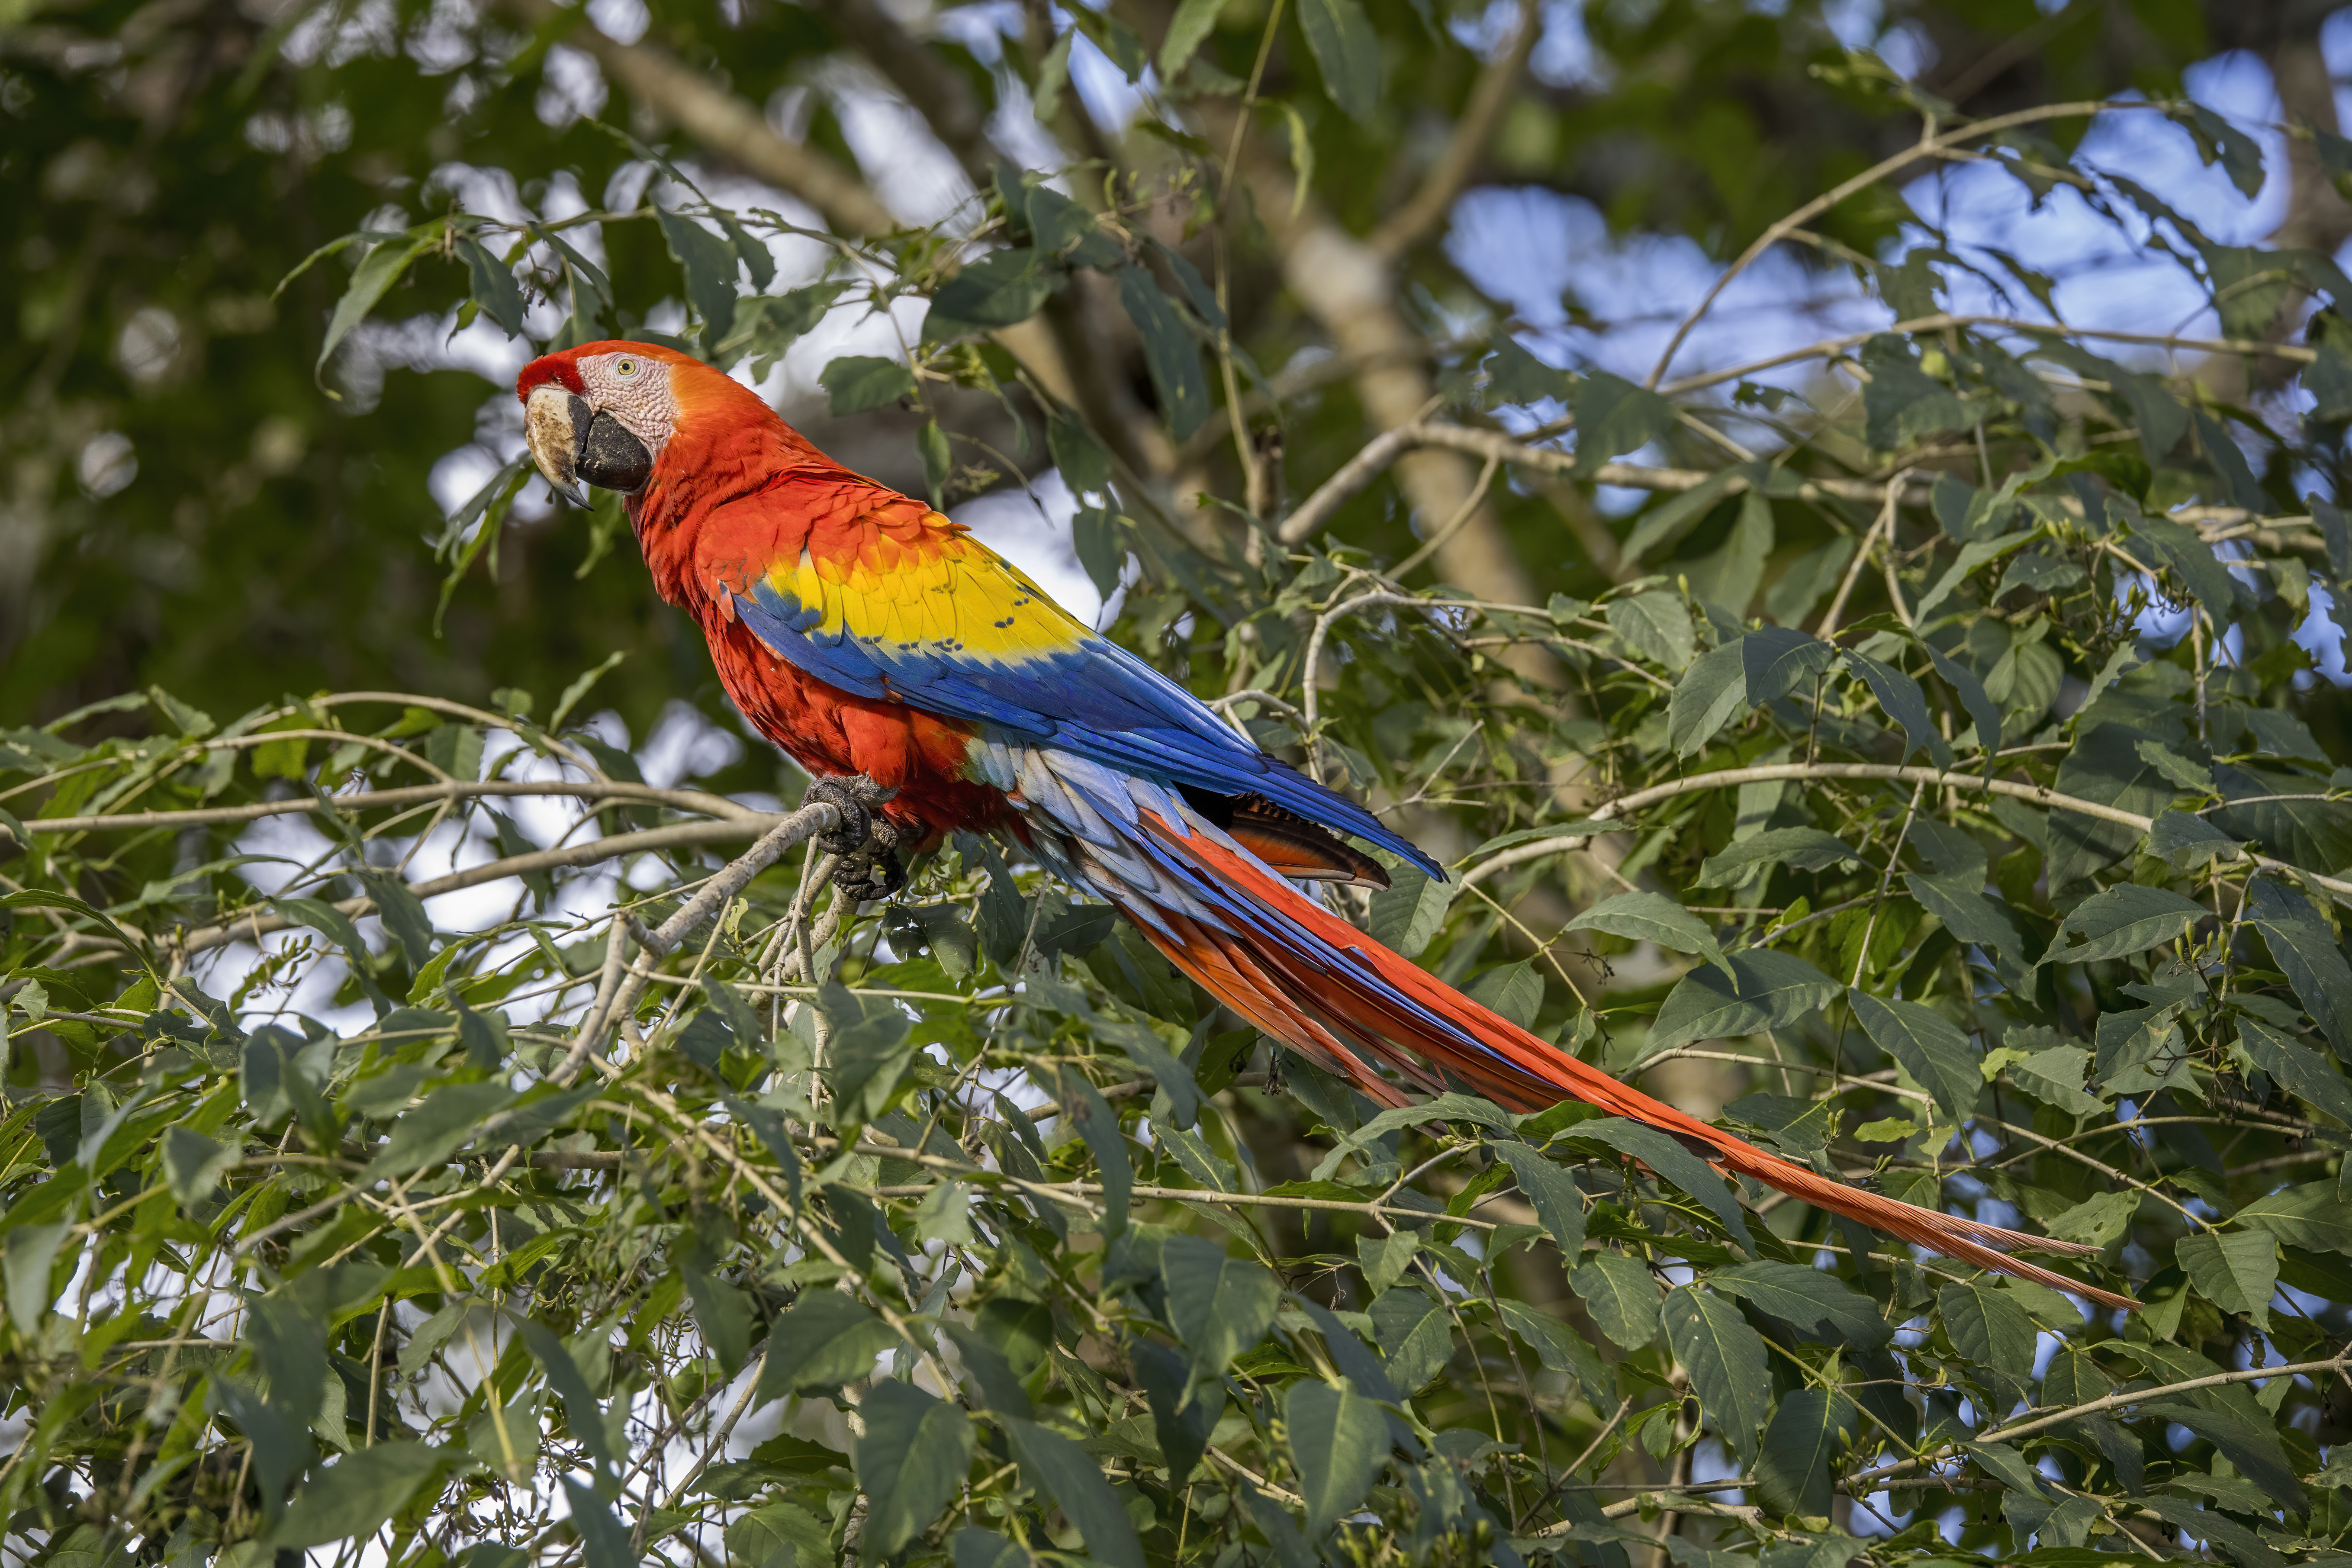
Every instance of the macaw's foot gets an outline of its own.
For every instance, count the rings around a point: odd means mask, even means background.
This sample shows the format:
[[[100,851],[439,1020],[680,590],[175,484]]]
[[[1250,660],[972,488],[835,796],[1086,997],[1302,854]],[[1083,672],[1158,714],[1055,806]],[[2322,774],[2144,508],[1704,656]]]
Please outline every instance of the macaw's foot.
[[[839,858],[831,879],[846,895],[861,901],[889,897],[905,886],[906,875],[894,852],[901,837],[900,830],[873,810],[896,794],[863,775],[816,778],[809,786],[807,798],[832,805],[842,814],[841,825],[816,837],[818,847]]]
[[[866,846],[877,822],[871,810],[892,797],[896,792],[882,787],[864,775],[822,776],[812,780],[804,798],[834,805],[842,816],[839,826],[816,835],[815,841],[822,850],[846,858],[858,854]]]
[[[898,837],[897,830],[877,817],[874,823],[875,837],[863,852],[843,859],[835,868],[831,879],[845,895],[857,901],[887,899],[897,894],[906,885],[907,874],[889,844],[882,842],[886,834],[894,845]]]

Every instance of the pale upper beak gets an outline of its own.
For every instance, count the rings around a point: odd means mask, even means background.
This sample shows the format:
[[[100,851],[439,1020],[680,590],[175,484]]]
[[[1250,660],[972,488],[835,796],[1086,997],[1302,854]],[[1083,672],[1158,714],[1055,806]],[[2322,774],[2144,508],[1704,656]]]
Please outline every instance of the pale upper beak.
[[[544,384],[532,390],[526,405],[526,441],[535,463],[552,489],[584,510],[591,505],[583,483],[630,493],[642,488],[651,474],[652,454],[644,443],[610,412],[595,409],[588,401],[555,384]]]

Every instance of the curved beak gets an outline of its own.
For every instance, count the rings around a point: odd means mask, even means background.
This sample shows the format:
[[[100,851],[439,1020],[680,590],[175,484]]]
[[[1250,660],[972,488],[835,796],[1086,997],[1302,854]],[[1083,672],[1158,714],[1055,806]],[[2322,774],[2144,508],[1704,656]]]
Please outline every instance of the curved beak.
[[[652,455],[646,446],[609,411],[596,410],[588,401],[551,384],[534,388],[526,405],[526,438],[532,458],[553,489],[583,509],[591,506],[583,483],[629,493],[641,489],[650,476]]]
[[[528,447],[538,468],[554,491],[584,510],[592,504],[579,480],[577,460],[581,437],[593,423],[593,412],[585,400],[555,384],[544,384],[533,389],[526,405],[526,437]]]

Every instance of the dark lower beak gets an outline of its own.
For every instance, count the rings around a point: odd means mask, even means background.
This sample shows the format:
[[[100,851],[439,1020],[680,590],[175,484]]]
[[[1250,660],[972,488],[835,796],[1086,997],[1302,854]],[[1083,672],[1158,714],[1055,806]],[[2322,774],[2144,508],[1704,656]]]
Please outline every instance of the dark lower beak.
[[[649,478],[652,459],[648,447],[608,412],[596,412],[581,428],[573,466],[577,479],[589,484],[630,494],[641,489]]]
[[[647,447],[609,412],[594,410],[586,400],[555,386],[541,386],[534,391],[526,407],[526,437],[534,461],[553,489],[584,510],[592,504],[583,484],[633,493],[642,489],[650,476],[652,456]]]

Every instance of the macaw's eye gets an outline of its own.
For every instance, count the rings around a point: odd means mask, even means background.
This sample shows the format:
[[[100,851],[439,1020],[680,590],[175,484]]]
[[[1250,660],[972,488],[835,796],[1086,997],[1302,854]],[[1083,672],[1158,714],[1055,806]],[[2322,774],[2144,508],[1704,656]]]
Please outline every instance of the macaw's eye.
[[[639,363],[633,359],[625,358],[617,362],[615,368],[616,374],[624,377],[630,377],[637,374]]]

